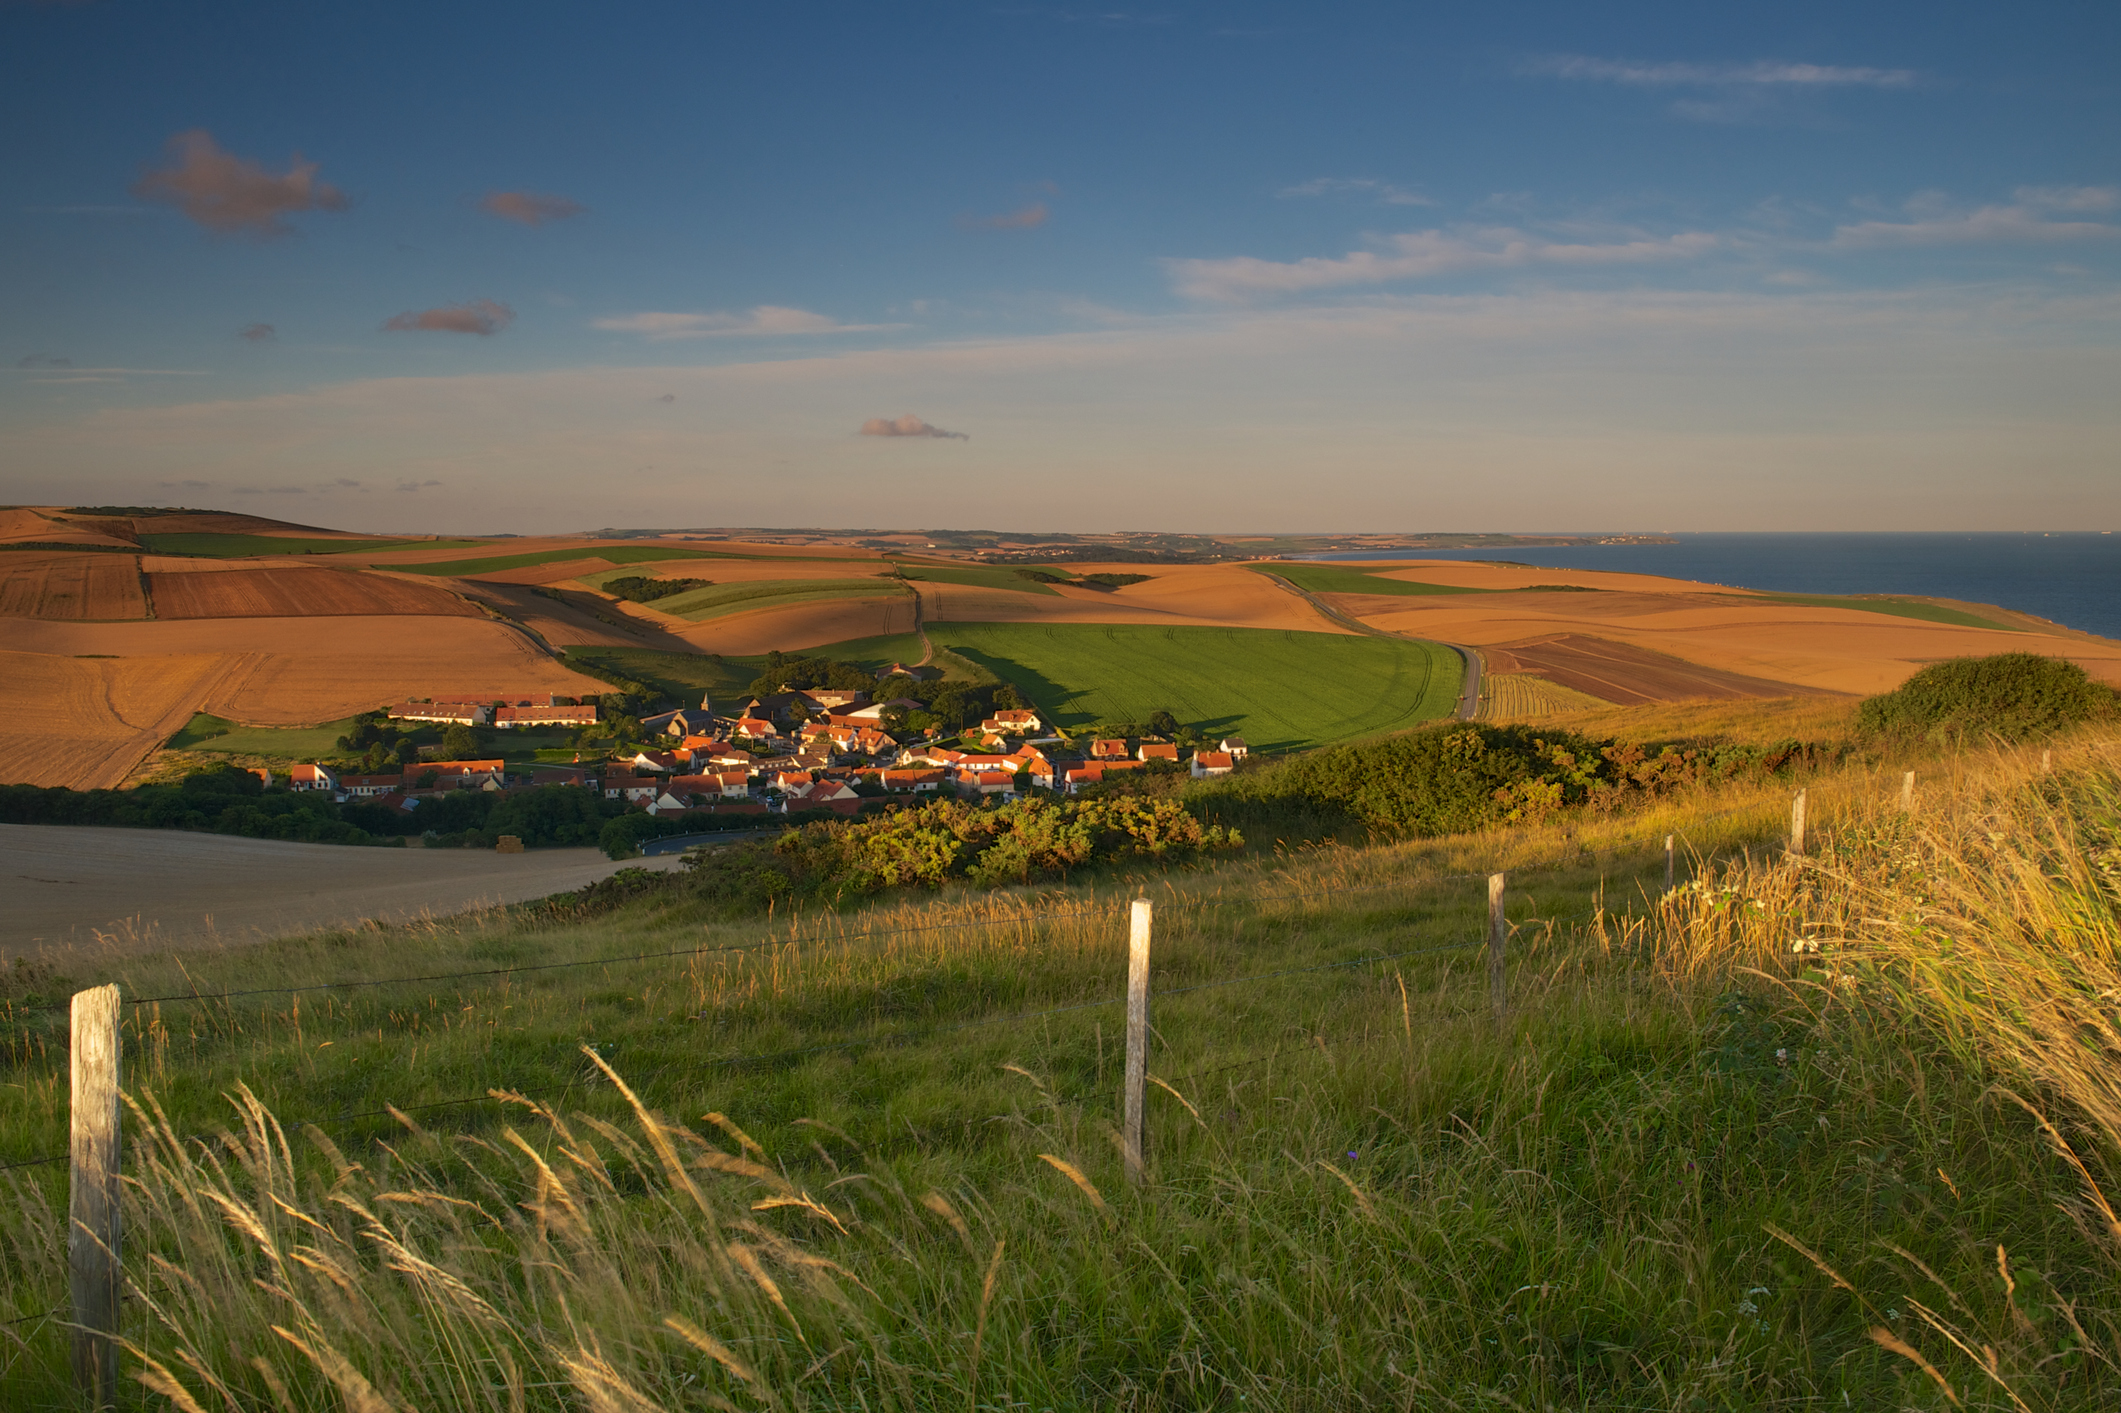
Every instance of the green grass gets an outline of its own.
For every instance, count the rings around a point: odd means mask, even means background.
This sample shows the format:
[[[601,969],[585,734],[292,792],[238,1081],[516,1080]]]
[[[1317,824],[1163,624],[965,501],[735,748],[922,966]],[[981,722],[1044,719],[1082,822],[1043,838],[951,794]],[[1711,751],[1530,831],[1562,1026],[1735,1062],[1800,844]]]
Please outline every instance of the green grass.
[[[2112,955],[2110,919],[2071,902],[2049,859],[1995,871],[1985,800],[1939,816],[1938,838],[1976,841],[1912,870],[1925,931],[1907,942],[1917,969],[1882,972],[1832,939],[1897,935],[1872,889],[1922,837],[1890,804],[1892,775],[1812,781],[1827,842],[1804,869],[1768,856],[1786,791],[1709,796],[1637,818],[1588,816],[1495,835],[1369,849],[1327,848],[1139,880],[1154,901],[1155,1020],[1145,1185],[1129,1184],[1114,1149],[1130,879],[741,922],[668,901],[570,921],[496,912],[172,958],[104,949],[5,973],[0,1161],[65,1150],[64,1016],[34,1008],[106,979],[134,997],[303,984],[307,992],[127,1011],[126,1086],[168,1114],[166,1135],[128,1116],[125,1335],[216,1409],[353,1407],[300,1351],[326,1343],[400,1408],[525,1408],[1034,1409],[1941,1409],[1951,1406],[1920,1368],[1872,1342],[1878,1328],[1922,1351],[1970,1408],[2102,1409],[2117,1401],[2116,1258],[2085,1184],[2115,1181],[2114,1133],[1986,1047],[2038,998],[2083,995],[2082,1026],[2101,1027],[2113,978],[2068,972]],[[0,1174],[0,1319],[63,1307],[67,1280],[64,1166]],[[1914,980],[1984,995],[1990,959],[1956,890],[1999,872],[2057,904],[2012,945],[2056,971],[2044,989],[1988,988],[1978,1024],[1946,1025]],[[29,1320],[5,1356],[10,1408],[68,1408],[65,1329]],[[1487,870],[1509,870],[1507,1018],[1491,1017],[1480,954]],[[1711,858],[1675,903],[1652,903],[1671,828]],[[2081,1175],[2003,1090],[2037,1096],[2088,1165]],[[317,983],[585,962],[582,967],[344,989]],[[2054,1051],[2111,1078],[2115,1061],[2073,1022]],[[660,1122],[632,1109],[579,1047],[592,1044]],[[2104,779],[2102,840],[2121,824],[2110,767]],[[665,1322],[672,1316],[714,1335],[712,1359]],[[1822,954],[1792,957],[1791,932],[1831,939]],[[2007,848],[2045,849],[2040,828],[2011,828]],[[489,1088],[521,1092],[550,1110],[485,1099]],[[231,1106],[244,1085],[279,1122]]]
[[[1405,728],[1452,712],[1463,668],[1456,654],[1437,645],[1403,640],[1275,630],[1087,624],[937,624],[927,624],[931,639],[1011,683],[1064,727],[1143,719],[1161,708],[1206,731],[1244,736],[1255,750],[1277,750],[1322,744]],[[815,651],[839,656],[837,646]]]
[[[1012,568],[954,566],[942,567],[908,562],[901,565],[902,575],[909,580],[946,583],[1052,596],[1057,596],[1052,586],[1018,576]]]
[[[1257,572],[1280,577],[1308,592],[1410,596],[1456,595],[1490,592],[1486,590],[1430,584],[1378,577],[1375,573],[1312,563],[1277,563],[1246,565]]]
[[[200,532],[190,533],[140,534],[139,540],[147,552],[166,555],[221,558],[362,552],[371,553],[400,548],[469,548],[485,542],[473,540],[446,540],[442,541],[393,539],[349,540]]]
[[[498,571],[573,560],[601,559],[616,566],[671,559],[732,559],[746,557],[692,549],[679,549],[645,546],[586,546],[442,563],[398,564],[387,567],[399,572],[455,577],[468,577]]]
[[[714,656],[636,648],[596,646],[576,646],[566,649],[566,658],[597,664],[654,687],[671,700],[693,707],[703,694],[726,700],[741,692],[758,675],[762,659]]]
[[[1918,600],[1880,596],[1846,596],[1773,593],[1723,596],[1751,600],[1764,599],[1796,605],[1853,609],[1924,621],[2018,633],[2025,629],[1978,616],[1968,612]]]
[[[650,607],[697,622],[751,610],[844,599],[903,596],[909,592],[895,581],[853,578],[841,579],[757,581],[714,585],[655,600]]]
[[[258,756],[303,761],[339,754],[334,742],[354,729],[356,717],[311,727],[282,728],[246,726],[202,712],[195,715],[188,724],[165,744],[168,749]]]

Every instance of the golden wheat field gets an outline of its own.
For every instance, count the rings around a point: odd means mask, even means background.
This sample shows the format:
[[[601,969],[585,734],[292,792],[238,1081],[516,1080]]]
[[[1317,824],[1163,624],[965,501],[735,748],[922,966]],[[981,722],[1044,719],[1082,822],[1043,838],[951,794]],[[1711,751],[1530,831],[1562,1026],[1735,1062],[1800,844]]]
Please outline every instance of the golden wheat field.
[[[248,662],[242,656],[211,652],[129,659],[103,659],[0,650],[0,679],[8,682],[15,709],[0,724],[0,783],[63,785],[78,789],[115,788],[135,765],[177,729],[232,676],[240,678]]]
[[[147,602],[143,594],[137,556],[111,553],[51,553],[21,551],[0,555],[0,616],[76,620],[139,619],[147,614]]]

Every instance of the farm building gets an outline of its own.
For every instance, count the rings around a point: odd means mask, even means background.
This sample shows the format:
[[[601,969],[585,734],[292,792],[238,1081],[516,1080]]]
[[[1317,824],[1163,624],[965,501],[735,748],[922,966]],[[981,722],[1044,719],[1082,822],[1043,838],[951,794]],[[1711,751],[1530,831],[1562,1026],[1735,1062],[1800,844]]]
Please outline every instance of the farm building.
[[[1196,751],[1191,763],[1190,773],[1196,779],[1230,774],[1234,768],[1235,762],[1232,756],[1225,752],[1214,752]]]
[[[315,764],[298,764],[290,768],[287,788],[296,791],[311,791],[316,790],[335,791],[339,788],[337,778],[329,768]]]
[[[1167,760],[1175,763],[1178,759],[1178,747],[1172,743],[1143,742],[1137,752],[1139,761]]]
[[[1249,748],[1244,738],[1240,737],[1223,738],[1219,744],[1220,751],[1229,755],[1235,760],[1243,760],[1248,754]]]
[[[598,709],[594,706],[554,705],[550,706],[504,706],[496,709],[494,723],[496,729],[513,729],[542,726],[558,726],[579,727],[596,724]]]
[[[1006,735],[1028,735],[1044,729],[1044,724],[1035,711],[1027,709],[999,710],[982,722],[981,730]]]
[[[388,718],[394,721],[406,721],[424,724],[457,724],[473,726],[485,726],[492,720],[490,707],[481,704],[448,702],[408,702],[388,708]]]
[[[345,796],[360,799],[369,799],[400,790],[405,782],[402,773],[372,775],[349,775],[340,777],[340,790]]]
[[[1092,742],[1091,754],[1092,760],[1124,760],[1131,754],[1126,739],[1105,739]]]

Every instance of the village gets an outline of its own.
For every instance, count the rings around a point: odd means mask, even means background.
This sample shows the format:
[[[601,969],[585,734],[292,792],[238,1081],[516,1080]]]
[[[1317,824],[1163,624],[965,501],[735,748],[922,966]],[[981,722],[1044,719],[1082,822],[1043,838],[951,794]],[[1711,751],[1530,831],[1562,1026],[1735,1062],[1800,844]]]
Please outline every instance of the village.
[[[712,701],[641,718],[642,745],[612,753],[577,750],[571,762],[423,758],[388,773],[352,773],[321,763],[295,764],[277,779],[267,767],[254,769],[268,788],[328,792],[339,802],[357,801],[413,814],[423,801],[454,790],[516,791],[556,785],[581,787],[648,814],[785,815],[821,810],[849,816],[886,799],[948,793],[967,798],[1014,798],[1027,789],[1076,794],[1124,772],[1159,768],[1200,779],[1230,774],[1248,754],[1247,742],[1235,736],[1188,748],[1159,736],[1094,738],[1084,750],[1032,708],[999,709],[957,737],[944,737],[940,728],[906,729],[904,719],[922,703],[889,695],[894,677],[913,678],[920,670],[894,664],[880,671],[877,691],[796,688],[746,698],[730,712],[717,711]],[[510,697],[434,697],[392,705],[384,717],[401,726],[483,728],[498,731],[595,727],[601,710],[595,703],[543,695]]]

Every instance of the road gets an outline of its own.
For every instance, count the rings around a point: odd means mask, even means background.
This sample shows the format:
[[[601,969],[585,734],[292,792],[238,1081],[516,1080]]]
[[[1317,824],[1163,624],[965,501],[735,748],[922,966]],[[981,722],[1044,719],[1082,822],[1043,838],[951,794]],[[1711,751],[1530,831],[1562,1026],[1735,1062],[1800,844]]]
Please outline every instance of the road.
[[[677,856],[616,863],[594,848],[541,849],[513,855],[469,849],[409,849],[290,843],[167,830],[0,824],[0,890],[8,902],[0,914],[0,957],[76,947],[144,952],[167,946],[231,945],[374,920],[397,921],[531,899],[584,886],[623,867],[675,868]]]
[[[1327,604],[1317,595],[1278,575],[1268,574],[1270,579],[1285,590],[1301,598],[1322,616],[1335,623],[1365,635],[1420,642],[1435,642],[1450,648],[1460,656],[1464,665],[1461,690],[1455,711],[1457,719],[1472,720],[1478,712],[1483,661],[1477,650],[1469,646],[1383,630],[1370,625]]]

